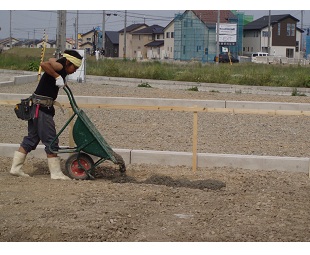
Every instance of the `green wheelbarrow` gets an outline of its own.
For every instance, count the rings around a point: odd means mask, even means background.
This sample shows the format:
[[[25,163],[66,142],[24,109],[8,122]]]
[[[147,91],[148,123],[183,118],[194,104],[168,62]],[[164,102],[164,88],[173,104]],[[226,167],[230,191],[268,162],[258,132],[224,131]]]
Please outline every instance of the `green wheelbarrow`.
[[[55,154],[64,153],[74,153],[66,160],[65,169],[66,173],[70,178],[82,180],[91,179],[95,179],[95,170],[98,165],[107,160],[111,161],[119,166],[119,170],[122,174],[127,170],[123,158],[112,149],[99,132],[87,116],[83,110],[78,107],[72,93],[71,89],[66,85],[64,89],[69,99],[73,112],[73,114],[56,136],[49,146],[50,151]],[[74,118],[75,116],[76,118],[72,131],[73,138],[76,145],[75,147],[58,148],[58,150],[54,150],[56,141],[62,133]],[[91,156],[95,156],[99,159],[95,162]]]

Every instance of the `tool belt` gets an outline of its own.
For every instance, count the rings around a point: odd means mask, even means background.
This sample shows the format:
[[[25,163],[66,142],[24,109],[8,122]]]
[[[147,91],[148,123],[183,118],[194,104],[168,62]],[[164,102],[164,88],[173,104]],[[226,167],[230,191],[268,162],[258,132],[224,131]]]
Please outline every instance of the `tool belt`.
[[[16,104],[14,110],[15,113],[18,118],[23,120],[27,120],[27,121],[31,119],[32,117],[31,112],[33,104],[32,101],[32,97],[28,97],[30,98],[22,99],[21,98],[21,103]]]
[[[18,118],[23,120],[27,120],[27,121],[33,118],[37,118],[39,113],[39,107],[50,107],[54,105],[59,106],[63,113],[65,112],[59,102],[55,101],[51,98],[50,97],[33,94],[33,95],[28,98],[24,99],[21,99],[21,103],[16,104],[15,108],[14,109],[15,113]],[[36,106],[36,110],[34,116],[32,116],[32,108],[35,104]]]
[[[60,103],[56,101],[55,101],[50,97],[39,95],[37,95],[34,93],[33,92],[32,99],[33,104],[38,106],[39,105],[45,107],[50,107],[54,105],[60,107],[61,110],[64,115],[64,111]],[[35,116],[37,117],[38,114],[37,111]],[[38,110],[38,107],[37,108]]]
[[[53,106],[54,102],[54,100],[50,97],[45,96],[37,95],[34,93],[33,92],[32,99],[33,104],[39,104],[44,107],[49,107]]]

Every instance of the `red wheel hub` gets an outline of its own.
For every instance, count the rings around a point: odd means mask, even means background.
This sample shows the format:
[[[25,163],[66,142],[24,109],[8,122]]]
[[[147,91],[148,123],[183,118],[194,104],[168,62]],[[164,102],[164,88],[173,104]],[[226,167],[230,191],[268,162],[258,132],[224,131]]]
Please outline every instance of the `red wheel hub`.
[[[85,168],[86,170],[90,169],[91,166],[90,165],[86,160],[80,159],[78,163],[78,160],[76,160],[73,162],[72,162],[71,166],[71,170],[74,175],[79,176],[84,176],[86,174],[84,170]],[[84,168],[80,168],[79,166],[79,162],[83,167]]]

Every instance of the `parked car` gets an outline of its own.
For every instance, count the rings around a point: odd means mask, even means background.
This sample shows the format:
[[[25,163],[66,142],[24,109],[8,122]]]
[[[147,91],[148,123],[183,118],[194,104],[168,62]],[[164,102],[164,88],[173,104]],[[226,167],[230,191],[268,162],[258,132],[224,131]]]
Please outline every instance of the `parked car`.
[[[257,57],[268,57],[268,53],[264,52],[254,52],[256,53],[252,53],[251,57],[251,61],[253,62],[257,62]]]
[[[220,54],[219,55],[219,63],[230,63],[230,61],[233,63],[239,63],[239,59],[231,55],[230,56],[230,60],[229,57],[228,53],[222,53]],[[216,57],[214,57],[214,62],[216,62]]]

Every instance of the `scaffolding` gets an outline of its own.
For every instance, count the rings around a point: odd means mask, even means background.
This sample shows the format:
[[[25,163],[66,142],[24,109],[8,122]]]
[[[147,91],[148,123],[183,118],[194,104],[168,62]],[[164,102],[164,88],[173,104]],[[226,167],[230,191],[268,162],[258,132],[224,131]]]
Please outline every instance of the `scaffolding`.
[[[176,14],[174,21],[174,59],[182,61],[190,61],[194,60],[204,62],[213,62],[216,55],[216,22],[211,24],[206,24],[192,12],[185,12],[182,14]],[[236,18],[228,21],[231,23],[237,23],[237,40],[236,45],[223,46],[229,49],[231,54],[235,56],[242,55],[243,47],[242,43],[243,35],[243,30],[244,22],[246,22],[244,18],[246,16],[242,13],[235,13]],[[222,47],[220,47],[220,54],[222,51]]]

